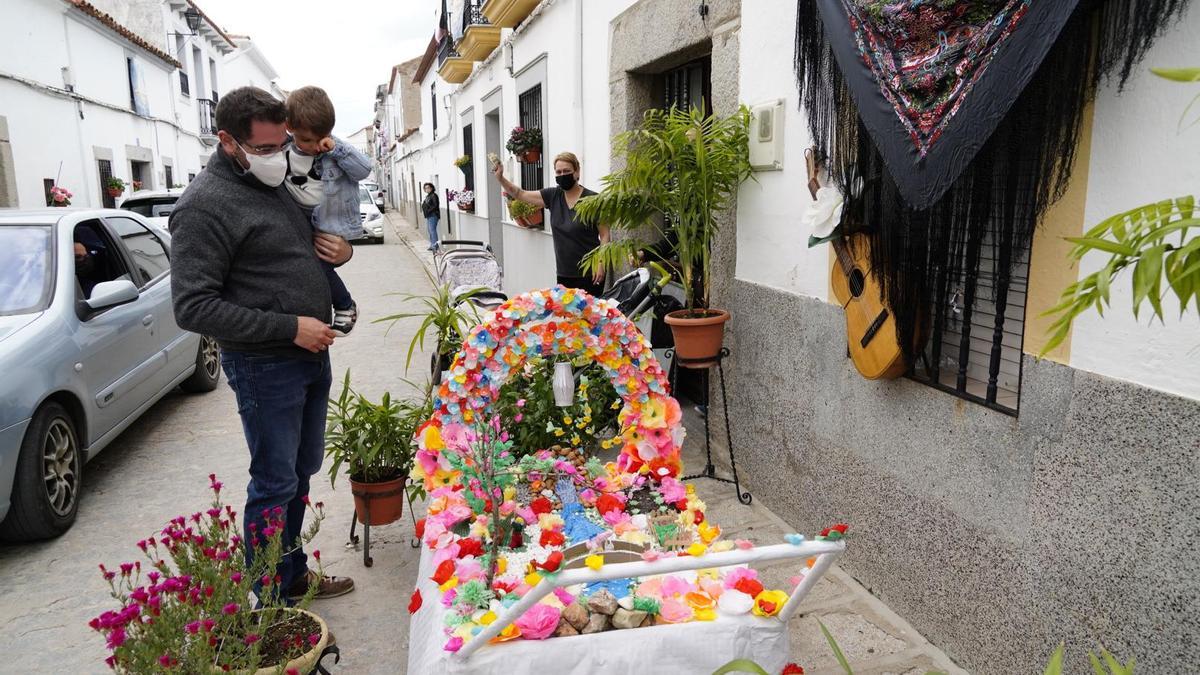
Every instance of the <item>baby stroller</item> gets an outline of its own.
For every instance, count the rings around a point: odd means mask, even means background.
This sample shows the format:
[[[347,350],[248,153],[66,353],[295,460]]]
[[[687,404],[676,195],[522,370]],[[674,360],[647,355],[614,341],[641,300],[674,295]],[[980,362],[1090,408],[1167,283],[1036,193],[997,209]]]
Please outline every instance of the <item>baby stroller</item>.
[[[491,246],[476,240],[443,240],[435,254],[435,268],[438,282],[448,288],[456,307],[469,302],[480,314],[497,308],[507,300],[507,296],[502,290],[503,270],[493,253]],[[431,359],[431,377],[435,385],[440,384],[443,371],[449,369],[453,352],[447,353],[447,347],[461,342],[462,336],[450,335],[437,345]]]

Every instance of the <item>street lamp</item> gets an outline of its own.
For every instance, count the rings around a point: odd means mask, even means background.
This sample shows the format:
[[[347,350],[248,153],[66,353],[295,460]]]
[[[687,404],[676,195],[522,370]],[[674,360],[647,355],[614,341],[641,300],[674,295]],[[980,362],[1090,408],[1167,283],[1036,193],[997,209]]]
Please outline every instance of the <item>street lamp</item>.
[[[183,13],[186,25],[191,32],[187,33],[168,32],[168,36],[174,35],[177,36],[195,36],[201,24],[202,16],[195,7],[189,6],[187,10]]]

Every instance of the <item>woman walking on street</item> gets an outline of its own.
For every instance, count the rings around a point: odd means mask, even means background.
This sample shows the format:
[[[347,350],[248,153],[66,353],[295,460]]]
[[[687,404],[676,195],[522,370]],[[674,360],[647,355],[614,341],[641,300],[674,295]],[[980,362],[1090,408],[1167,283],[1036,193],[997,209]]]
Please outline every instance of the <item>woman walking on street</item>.
[[[440,218],[440,202],[432,183],[427,182],[422,185],[426,195],[422,203],[422,212],[425,217],[430,244],[428,250],[435,251],[439,248],[439,241],[438,226]]]
[[[536,191],[525,191],[504,177],[502,164],[496,163],[493,168],[496,178],[507,193],[519,201],[550,210],[550,220],[555,252],[557,281],[564,286],[582,290],[598,297],[605,289],[605,270],[600,266],[589,276],[582,269],[581,262],[588,253],[609,240],[609,227],[603,224],[592,225],[580,221],[574,209],[579,200],[597,193],[585,188],[579,183],[580,165],[578,158],[571,151],[556,155],[554,162],[556,186]]]

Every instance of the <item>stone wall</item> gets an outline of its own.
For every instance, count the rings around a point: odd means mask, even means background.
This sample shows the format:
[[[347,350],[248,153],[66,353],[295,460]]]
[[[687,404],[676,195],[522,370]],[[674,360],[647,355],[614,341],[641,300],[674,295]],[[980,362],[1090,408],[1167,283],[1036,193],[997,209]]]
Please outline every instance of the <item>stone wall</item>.
[[[969,671],[983,673],[1038,673],[1057,642],[1067,641],[1071,672],[1088,672],[1084,652],[1101,644],[1151,673],[1183,673],[1195,667],[1200,604],[1200,519],[1200,403],[1026,356],[1019,418],[998,413],[909,380],[871,382],[861,379],[846,356],[844,316],[837,306],[744,281],[732,282],[729,379],[732,429],[741,475],[755,497],[802,531],[811,532],[837,521],[850,522],[852,537],[842,566]]]

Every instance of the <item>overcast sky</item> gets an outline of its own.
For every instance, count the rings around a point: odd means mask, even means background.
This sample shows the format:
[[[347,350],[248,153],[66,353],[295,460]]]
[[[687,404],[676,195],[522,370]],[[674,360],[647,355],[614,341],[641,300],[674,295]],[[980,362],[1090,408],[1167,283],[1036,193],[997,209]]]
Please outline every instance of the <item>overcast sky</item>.
[[[345,136],[373,121],[374,89],[388,80],[392,66],[423,54],[436,25],[439,0],[291,0],[287,2],[252,0],[196,0],[199,7],[226,32],[249,35],[279,73],[279,85],[288,90],[307,85],[319,86],[327,91],[335,105],[337,116],[336,135]]]

